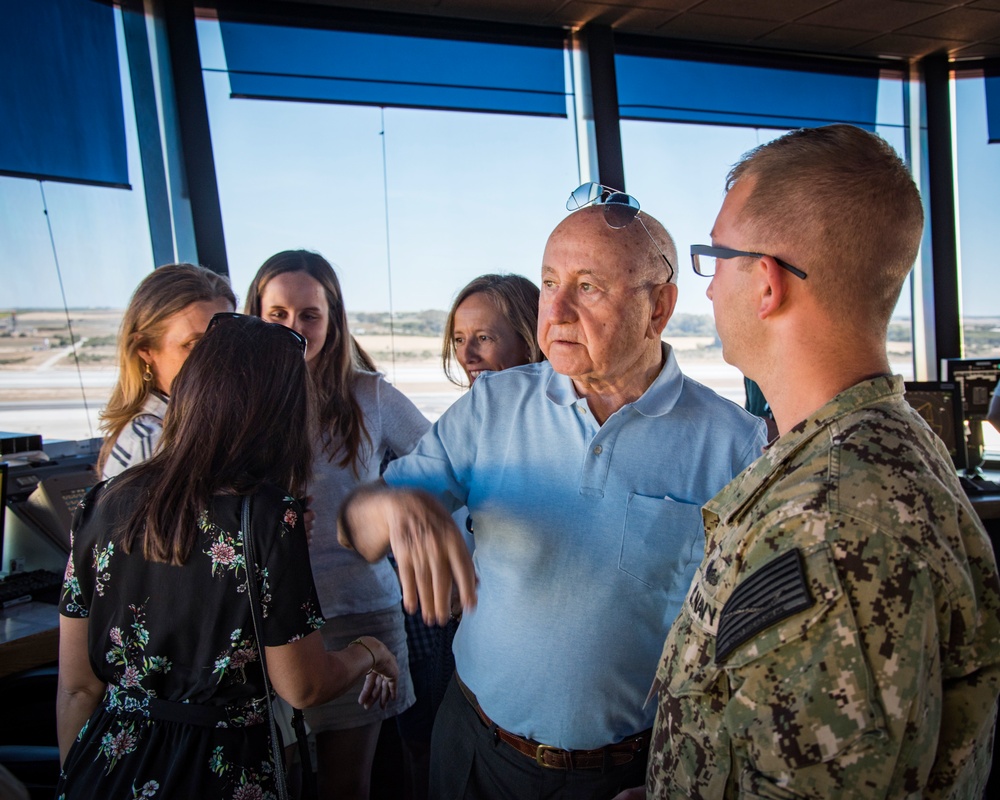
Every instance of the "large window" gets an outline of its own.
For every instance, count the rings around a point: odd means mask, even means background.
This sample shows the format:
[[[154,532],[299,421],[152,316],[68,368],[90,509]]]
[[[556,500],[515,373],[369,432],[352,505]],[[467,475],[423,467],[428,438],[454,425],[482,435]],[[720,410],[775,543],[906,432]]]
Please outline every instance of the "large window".
[[[988,144],[985,86],[983,77],[960,77],[953,82],[955,94],[955,138],[959,252],[963,358],[1000,358],[1000,285],[997,281],[996,246],[997,188],[1000,184],[1000,144]],[[993,458],[1000,458],[1000,434],[988,424],[983,424],[985,448]]]
[[[284,249],[303,248],[320,252],[337,268],[356,335],[384,371],[430,416],[436,417],[457,395],[440,370],[441,324],[456,292],[472,278],[487,272],[517,272],[538,283],[542,251],[549,232],[565,214],[565,199],[577,183],[574,129],[569,116],[542,116],[232,98],[218,23],[201,21],[198,28],[232,284],[241,301],[257,268],[269,256]]]
[[[783,129],[661,121],[657,119],[622,119],[621,128],[627,187],[649,213],[660,220],[675,238],[679,253],[679,300],[664,337],[670,341],[685,372],[742,405],[745,399],[742,374],[723,360],[714,325],[711,303],[705,294],[709,281],[693,273],[688,255],[690,244],[709,242],[711,228],[723,200],[726,174],[745,152],[783,134]],[[877,96],[871,104],[877,132],[905,156],[905,135],[902,82],[898,78],[884,77],[877,81]],[[890,359],[894,370],[909,379],[914,375],[912,338],[910,280],[902,290],[890,331]],[[656,108],[648,116],[664,116],[667,112]]]
[[[42,434],[45,439],[84,439],[99,435],[97,419],[115,379],[113,354],[120,313],[136,283],[154,267],[143,190],[131,89],[120,14],[115,11],[119,68],[123,96],[130,190],[0,176],[0,271],[3,285],[0,304],[0,430]]]

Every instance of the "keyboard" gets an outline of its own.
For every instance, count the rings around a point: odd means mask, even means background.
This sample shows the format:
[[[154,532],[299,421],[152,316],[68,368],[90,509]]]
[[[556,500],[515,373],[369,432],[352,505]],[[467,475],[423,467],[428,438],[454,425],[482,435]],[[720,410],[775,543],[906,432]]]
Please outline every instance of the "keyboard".
[[[968,496],[973,497],[980,495],[987,494],[1000,493],[1000,484],[980,477],[970,478],[964,475],[959,478],[963,488]]]
[[[39,569],[30,571],[15,573],[0,581],[0,608],[5,608],[32,600],[53,604],[58,603],[64,578],[61,574],[47,570]]]

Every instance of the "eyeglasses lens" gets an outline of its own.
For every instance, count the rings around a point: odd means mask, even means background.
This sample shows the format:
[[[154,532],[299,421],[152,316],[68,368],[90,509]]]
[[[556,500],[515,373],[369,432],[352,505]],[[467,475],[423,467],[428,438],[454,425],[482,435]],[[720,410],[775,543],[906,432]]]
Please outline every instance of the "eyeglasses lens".
[[[710,277],[714,276],[716,269],[716,257],[702,254],[693,254],[692,258],[695,272],[704,277]]]
[[[635,219],[639,209],[638,203],[632,196],[622,193],[610,193],[603,202],[606,223],[612,228],[619,229],[626,227]]]
[[[609,189],[601,184],[591,182],[580,186],[571,194],[566,204],[567,210],[575,211],[592,204],[603,205],[606,222],[610,227],[618,229],[626,227],[635,219],[639,209],[638,201],[630,195]]]
[[[567,210],[574,211],[578,210],[600,199],[602,191],[601,185],[596,183],[591,182],[580,186],[571,194],[567,202]]]

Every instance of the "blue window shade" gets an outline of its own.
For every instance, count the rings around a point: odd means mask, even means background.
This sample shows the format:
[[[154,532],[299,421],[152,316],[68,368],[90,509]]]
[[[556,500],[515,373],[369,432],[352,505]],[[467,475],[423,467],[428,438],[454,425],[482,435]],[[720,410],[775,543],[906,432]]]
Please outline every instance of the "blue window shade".
[[[985,84],[988,136],[988,144],[1000,143],[1000,67],[990,67],[985,72]]]
[[[567,115],[562,50],[555,47],[533,46],[264,25],[224,21],[220,24],[232,95],[245,97],[559,116]]]
[[[50,180],[128,187],[128,177],[125,130],[113,8],[90,0],[50,0],[30,2],[23,0],[0,0],[0,147],[0,174]]]
[[[623,118],[785,129],[816,126],[839,122],[850,123],[874,132],[876,122],[878,70],[874,65],[869,71],[843,74],[747,65],[740,65],[617,54],[616,66],[620,113]]]

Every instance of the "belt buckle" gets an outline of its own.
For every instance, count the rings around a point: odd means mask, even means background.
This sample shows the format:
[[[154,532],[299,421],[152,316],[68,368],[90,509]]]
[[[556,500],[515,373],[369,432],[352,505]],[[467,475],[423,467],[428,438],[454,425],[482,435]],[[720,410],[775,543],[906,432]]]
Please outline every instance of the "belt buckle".
[[[564,752],[559,748],[543,744],[538,744],[536,750],[535,759],[537,764],[542,767],[555,769],[559,767],[545,763],[543,756],[546,751],[557,752]]]

